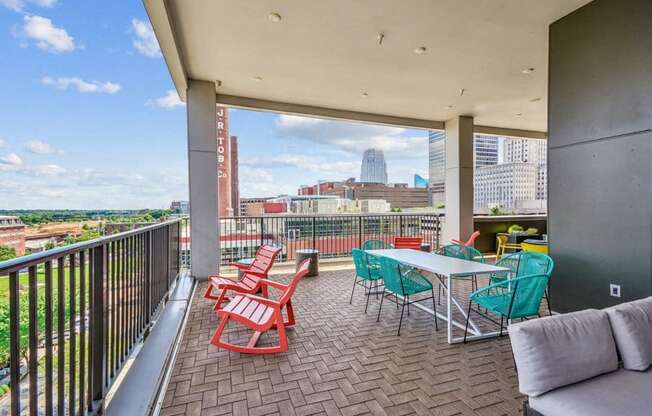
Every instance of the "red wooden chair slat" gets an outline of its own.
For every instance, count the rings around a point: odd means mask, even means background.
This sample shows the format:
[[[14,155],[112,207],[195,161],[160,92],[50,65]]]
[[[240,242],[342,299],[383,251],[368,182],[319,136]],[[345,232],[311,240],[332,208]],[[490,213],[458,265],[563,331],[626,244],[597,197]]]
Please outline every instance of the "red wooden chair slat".
[[[294,277],[288,286],[261,278],[262,285],[275,287],[283,291],[278,301],[273,300],[249,294],[236,294],[230,303],[218,311],[218,315],[221,319],[219,324],[210,342],[217,347],[242,353],[262,354],[288,351],[288,345],[285,330],[286,326],[293,326],[295,322],[291,299],[299,282],[308,272],[311,259],[306,259],[299,267]],[[239,323],[254,331],[252,336],[246,345],[236,345],[222,340],[222,335],[229,320]],[[267,347],[255,347],[261,334],[273,328],[277,329],[279,341],[278,345]],[[287,311],[288,320],[284,322],[283,309]]]
[[[276,257],[280,253],[281,248],[263,245],[259,248],[252,263],[248,265],[240,263],[234,263],[233,266],[237,267],[243,274],[242,278],[238,280],[231,279],[219,276],[209,276],[209,284],[204,294],[204,298],[216,301],[214,309],[219,310],[223,302],[227,300],[227,292],[230,290],[240,293],[256,294],[261,288],[265,297],[266,295],[266,288],[260,286],[259,280],[267,277]],[[213,294],[213,290],[219,290],[218,296]]]
[[[481,231],[477,230],[472,233],[472,234],[469,239],[465,242],[460,240],[455,239],[451,240],[454,244],[456,244],[468,246],[473,246],[474,244],[475,239],[480,235],[480,232]]]
[[[399,249],[413,249],[420,250],[423,239],[422,237],[395,237],[394,242],[394,248]]]

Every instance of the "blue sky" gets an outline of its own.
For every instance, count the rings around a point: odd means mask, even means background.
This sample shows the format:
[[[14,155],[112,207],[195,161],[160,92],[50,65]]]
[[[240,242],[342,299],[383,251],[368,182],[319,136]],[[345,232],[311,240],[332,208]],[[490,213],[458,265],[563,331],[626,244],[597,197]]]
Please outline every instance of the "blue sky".
[[[0,0],[0,66],[3,72],[0,83],[5,98],[0,114],[0,209],[35,208],[122,209],[167,207],[172,199],[187,199],[186,115],[184,105],[179,102],[141,2],[136,0],[119,2],[86,0]],[[390,182],[411,182],[414,172],[427,177],[427,132],[423,131],[331,121],[241,110],[230,112],[230,134],[239,136],[241,196],[268,196],[283,193],[294,193],[300,184],[313,183],[320,179],[335,180],[359,175],[361,156],[365,148],[375,146],[385,150]]]

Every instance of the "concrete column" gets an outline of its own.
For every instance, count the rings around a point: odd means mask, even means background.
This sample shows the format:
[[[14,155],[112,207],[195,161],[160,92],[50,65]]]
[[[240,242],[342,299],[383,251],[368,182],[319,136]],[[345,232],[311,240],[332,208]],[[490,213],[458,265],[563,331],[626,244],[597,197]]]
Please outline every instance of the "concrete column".
[[[473,117],[467,116],[460,116],[445,122],[446,137],[445,142],[446,166],[445,193],[445,223],[442,244],[448,244],[452,238],[465,240],[473,233],[474,181],[474,161],[473,154],[474,150],[473,137]]]
[[[188,145],[190,212],[191,261],[192,275],[196,278],[202,280],[207,279],[208,275],[217,273],[219,265],[219,223],[217,215],[218,209],[217,166],[216,123],[216,92],[214,83],[210,82],[190,80],[187,91]]]

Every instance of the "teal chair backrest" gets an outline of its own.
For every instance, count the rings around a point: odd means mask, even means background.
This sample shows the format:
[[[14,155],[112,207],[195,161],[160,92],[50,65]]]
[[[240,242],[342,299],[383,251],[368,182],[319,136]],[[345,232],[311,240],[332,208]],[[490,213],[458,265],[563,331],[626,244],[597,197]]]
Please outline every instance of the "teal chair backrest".
[[[484,263],[485,261],[484,257],[480,251],[474,248],[474,247],[456,244],[450,244],[442,247],[441,252],[444,256],[473,261]]]
[[[374,239],[376,240],[367,240],[363,243],[362,247],[362,251],[363,250],[388,249],[393,248],[392,244],[384,241],[382,240]]]
[[[549,278],[548,274],[534,274],[519,277],[508,282],[514,294],[511,303],[511,311],[508,318],[516,318],[532,316],[538,314],[541,302],[548,284]]]
[[[542,253],[534,252],[524,252],[524,257],[519,275],[544,274],[548,275],[550,277],[554,268],[554,261],[549,256]]]
[[[381,274],[384,281],[385,289],[391,292],[401,295],[403,294],[403,289],[401,273],[400,268],[400,264],[398,261],[385,257],[380,257],[379,261],[381,269]]]
[[[354,263],[356,273],[360,278],[365,279],[370,279],[371,277],[367,257],[367,253],[362,250],[353,248],[352,251],[352,255]]]

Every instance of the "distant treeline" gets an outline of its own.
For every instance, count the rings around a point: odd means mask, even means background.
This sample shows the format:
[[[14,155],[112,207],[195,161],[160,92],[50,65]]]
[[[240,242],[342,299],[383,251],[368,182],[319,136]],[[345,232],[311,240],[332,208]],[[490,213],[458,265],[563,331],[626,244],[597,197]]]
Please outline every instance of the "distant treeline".
[[[110,222],[150,222],[159,221],[162,217],[166,217],[174,213],[174,210],[166,209],[145,209],[141,210],[0,210],[0,215],[18,216],[25,225],[36,225],[57,222],[77,222],[91,220]]]

